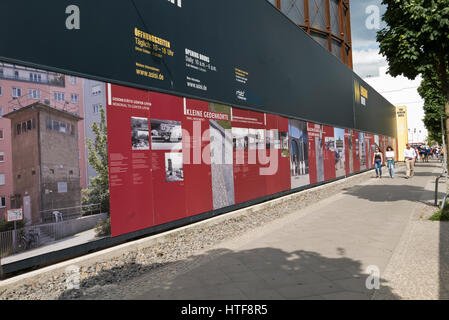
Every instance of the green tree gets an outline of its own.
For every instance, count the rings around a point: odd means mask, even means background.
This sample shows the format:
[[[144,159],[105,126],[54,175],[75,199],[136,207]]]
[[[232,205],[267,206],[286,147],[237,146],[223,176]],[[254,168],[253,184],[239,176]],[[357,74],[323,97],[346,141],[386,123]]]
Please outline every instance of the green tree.
[[[88,162],[97,173],[97,177],[90,178],[89,189],[83,190],[83,205],[101,204],[101,208],[102,212],[109,212],[109,183],[108,160],[107,137],[107,128],[106,117],[104,109],[100,107],[100,123],[93,123],[91,128],[95,136],[94,140],[87,138],[88,156]]]
[[[425,78],[418,89],[419,94],[424,100],[424,108],[425,116],[423,121],[429,133],[428,140],[434,142],[441,144],[442,142],[442,128],[441,117],[444,117],[444,111],[445,99],[440,90],[439,90],[432,84],[439,81],[436,78],[431,81]]]
[[[419,74],[444,97],[444,118],[446,130],[445,134],[448,139],[449,109],[449,0],[383,0],[383,4],[388,5],[383,18],[387,26],[378,32],[377,39],[380,44],[380,51],[387,59],[389,66],[388,72],[393,76],[402,75],[410,79],[415,79]]]

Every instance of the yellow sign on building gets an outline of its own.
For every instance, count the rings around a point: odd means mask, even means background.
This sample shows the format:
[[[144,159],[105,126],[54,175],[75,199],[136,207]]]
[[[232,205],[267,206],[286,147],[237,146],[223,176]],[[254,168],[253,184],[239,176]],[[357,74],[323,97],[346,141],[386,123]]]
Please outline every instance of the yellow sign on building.
[[[397,106],[396,109],[397,134],[397,143],[398,161],[404,161],[404,151],[405,147],[408,142],[408,136],[407,113],[407,107],[403,106]]]

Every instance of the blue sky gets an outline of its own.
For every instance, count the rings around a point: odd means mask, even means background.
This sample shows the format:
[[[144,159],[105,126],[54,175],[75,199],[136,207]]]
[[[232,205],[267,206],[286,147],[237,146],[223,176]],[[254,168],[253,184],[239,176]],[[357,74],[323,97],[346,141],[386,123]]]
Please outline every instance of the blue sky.
[[[362,77],[373,76],[377,76],[379,67],[386,66],[386,61],[379,53],[379,45],[376,41],[376,32],[385,25],[380,19],[385,11],[385,6],[383,6],[381,0],[353,0],[350,2],[351,10],[351,21],[354,71]],[[376,28],[376,24],[373,24],[373,14],[379,19],[379,28]],[[379,11],[373,11],[374,7]],[[378,17],[376,14],[378,12]]]

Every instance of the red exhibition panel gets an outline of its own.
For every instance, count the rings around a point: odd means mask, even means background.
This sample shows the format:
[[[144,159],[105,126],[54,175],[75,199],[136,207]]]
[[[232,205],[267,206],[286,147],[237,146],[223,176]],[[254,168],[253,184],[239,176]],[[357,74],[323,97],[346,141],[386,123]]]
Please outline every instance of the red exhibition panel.
[[[367,133],[365,135],[365,143],[366,153],[367,165],[367,169],[372,168],[374,165],[372,155],[372,148],[371,139],[372,135]]]
[[[177,220],[187,216],[186,209],[186,195],[184,177],[182,142],[183,98],[159,93],[152,92],[150,97],[152,105],[151,114],[152,159],[152,175],[154,187],[153,192],[155,220],[155,224],[157,225]]]
[[[279,151],[279,169],[278,167],[279,187],[280,191],[284,191],[289,190],[291,186],[290,165],[290,160],[288,155],[283,152],[282,141]],[[276,116],[278,120],[278,130],[280,135],[288,137],[288,119],[280,116]]]
[[[107,112],[108,138],[110,197],[111,235],[117,236],[153,226],[154,224],[151,170],[151,154],[149,136],[150,101],[148,91],[139,90],[115,85],[107,85]]]
[[[323,149],[322,134],[322,126],[318,124],[308,122],[307,125],[308,145],[309,165],[310,183],[313,184],[324,181]]]
[[[182,126],[185,131],[186,136],[183,137],[184,171],[185,177],[185,185],[186,205],[187,215],[191,216],[213,210],[212,179],[211,178],[210,152],[210,139],[209,120],[213,114],[209,112],[209,103],[202,101],[189,99],[185,99],[184,114]]]
[[[351,130],[345,129],[345,157],[346,161],[345,164],[346,174],[348,175],[352,173],[353,171],[353,156],[352,151],[353,147],[352,140]]]
[[[353,131],[353,137],[352,135],[353,142],[353,158],[354,168],[354,172],[359,172],[360,170],[360,151],[359,136],[359,132],[354,130]]]
[[[236,140],[236,149],[234,149],[234,180],[235,202],[240,203],[266,196],[265,177],[260,174],[261,165],[257,156],[258,148],[265,147],[265,114],[247,110],[232,108],[232,125],[233,139]]]
[[[330,180],[336,178],[335,155],[335,147],[334,128],[330,126],[323,125],[324,152],[324,180]]]
[[[281,132],[287,134],[288,130],[288,119],[276,115],[266,114],[266,134],[268,135],[266,147],[266,157],[261,159],[262,163],[267,163],[261,167],[267,170],[265,176],[266,193],[267,195],[279,193],[290,189],[290,169],[289,171],[290,164],[288,156],[282,154],[281,142],[279,141]],[[260,155],[265,155],[265,152],[261,152]]]

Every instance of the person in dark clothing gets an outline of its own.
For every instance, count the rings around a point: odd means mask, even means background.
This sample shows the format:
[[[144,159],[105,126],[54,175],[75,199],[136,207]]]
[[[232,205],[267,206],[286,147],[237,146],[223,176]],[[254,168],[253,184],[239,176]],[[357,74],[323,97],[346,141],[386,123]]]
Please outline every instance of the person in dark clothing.
[[[376,173],[376,178],[381,178],[382,176],[382,170],[383,156],[381,152],[380,151],[379,147],[376,147],[375,152],[373,156],[373,162],[375,167]]]

